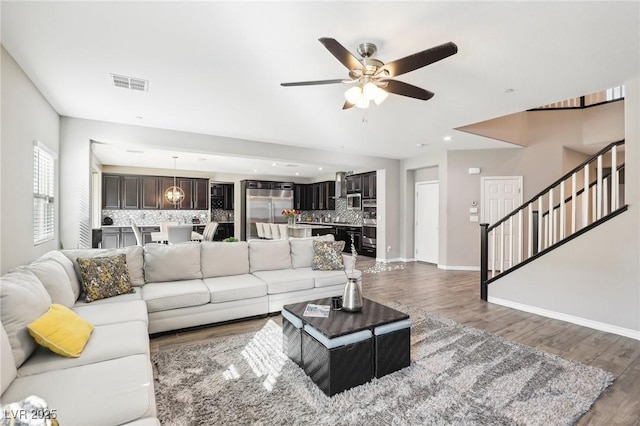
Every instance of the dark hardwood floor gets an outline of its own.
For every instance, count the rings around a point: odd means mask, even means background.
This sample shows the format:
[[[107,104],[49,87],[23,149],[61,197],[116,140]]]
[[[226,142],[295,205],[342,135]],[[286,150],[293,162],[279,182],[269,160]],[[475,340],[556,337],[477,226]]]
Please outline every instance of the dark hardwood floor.
[[[481,301],[479,295],[479,272],[443,271],[430,264],[408,263],[403,268],[377,273],[366,273],[363,278],[363,291],[365,297],[382,303],[395,301],[410,306],[417,307],[466,325],[492,332],[514,341],[609,371],[617,377],[615,382],[580,420],[578,425],[640,425],[640,341],[492,304]],[[258,330],[270,319],[280,323],[280,315],[267,318],[253,319],[169,334],[151,338],[151,351],[155,352],[179,345],[205,342],[213,338]],[[373,260],[361,256],[358,260],[358,269],[365,271],[374,264]]]

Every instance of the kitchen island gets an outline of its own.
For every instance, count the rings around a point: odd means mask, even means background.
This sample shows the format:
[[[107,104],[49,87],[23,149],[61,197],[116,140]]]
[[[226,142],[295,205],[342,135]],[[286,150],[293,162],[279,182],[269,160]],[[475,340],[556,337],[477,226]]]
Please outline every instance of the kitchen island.
[[[301,223],[295,223],[295,224],[287,226],[289,237],[295,238],[312,237],[310,236],[325,235],[333,232],[332,226],[324,225]]]

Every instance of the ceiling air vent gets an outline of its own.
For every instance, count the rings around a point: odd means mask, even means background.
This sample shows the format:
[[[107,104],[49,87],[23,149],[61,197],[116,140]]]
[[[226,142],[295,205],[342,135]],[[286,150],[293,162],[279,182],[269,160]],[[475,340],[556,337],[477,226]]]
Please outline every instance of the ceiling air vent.
[[[119,75],[114,74],[110,74],[112,80],[113,86],[138,91],[148,92],[148,80],[147,80]]]

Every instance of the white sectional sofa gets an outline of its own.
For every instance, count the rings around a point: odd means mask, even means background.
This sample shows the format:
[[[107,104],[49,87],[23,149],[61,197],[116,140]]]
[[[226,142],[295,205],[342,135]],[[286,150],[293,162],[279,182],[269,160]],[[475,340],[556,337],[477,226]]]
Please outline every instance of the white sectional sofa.
[[[320,271],[312,269],[313,238],[268,241],[262,240],[230,243],[216,242],[188,243],[176,245],[149,244],[145,246],[114,250],[85,249],[52,251],[30,264],[12,270],[0,279],[1,355],[1,402],[3,406],[35,394],[43,399],[62,425],[157,425],[153,375],[149,349],[149,334],[278,312],[285,304],[343,294],[345,271]],[[27,331],[27,325],[45,313],[52,303],[64,305],[96,327],[78,358],[62,357],[37,344]],[[111,256],[124,253],[133,292],[86,303],[81,293],[82,286],[76,259]],[[350,256],[344,256],[346,270],[350,270]],[[316,238],[332,241],[333,235]],[[361,273],[355,269],[352,273],[360,278]]]

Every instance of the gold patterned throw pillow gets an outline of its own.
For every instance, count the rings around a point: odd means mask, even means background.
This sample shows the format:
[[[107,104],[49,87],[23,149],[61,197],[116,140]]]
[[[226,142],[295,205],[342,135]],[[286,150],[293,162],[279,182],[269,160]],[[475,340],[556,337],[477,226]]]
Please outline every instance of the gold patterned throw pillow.
[[[321,270],[326,271],[339,270],[343,270],[344,268],[342,253],[345,243],[344,241],[329,241],[313,240],[313,247],[312,270]]]
[[[130,277],[126,262],[126,254],[122,254],[110,257],[82,258],[77,258],[77,262],[81,273],[81,279],[85,295],[85,301],[90,302],[122,294],[133,293],[135,292],[131,285]]]

